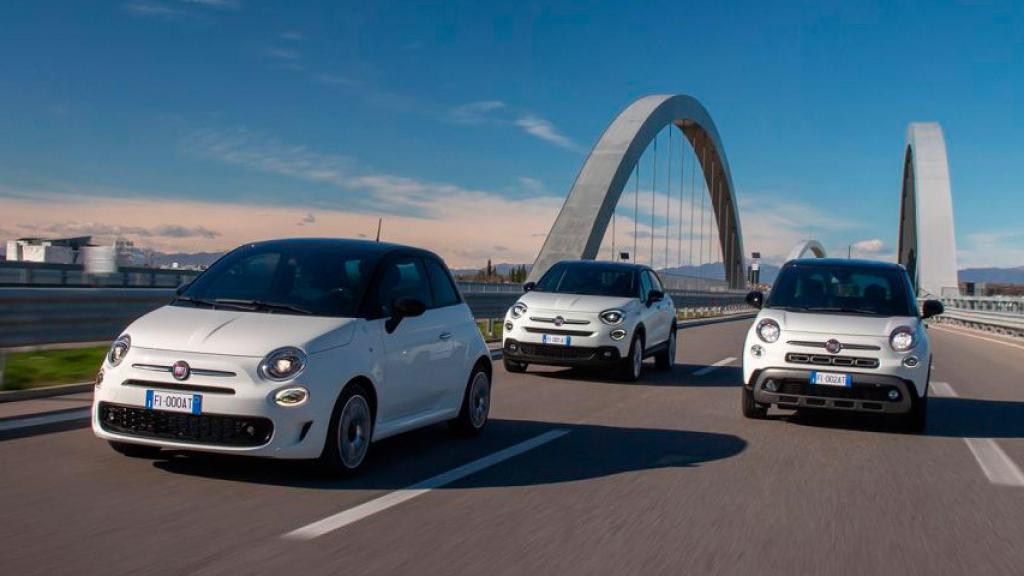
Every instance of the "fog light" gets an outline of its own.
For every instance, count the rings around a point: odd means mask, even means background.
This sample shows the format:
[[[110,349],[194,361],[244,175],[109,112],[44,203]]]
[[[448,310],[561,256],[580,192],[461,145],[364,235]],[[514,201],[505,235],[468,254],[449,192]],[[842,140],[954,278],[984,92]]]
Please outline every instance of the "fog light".
[[[764,386],[765,389],[770,392],[778,392],[779,387],[777,382],[773,379],[769,379],[765,381]]]
[[[100,388],[102,384],[104,377],[104,372],[102,369],[96,374],[95,381],[95,386],[96,388]]]
[[[626,331],[621,329],[616,329],[611,332],[610,335],[613,340],[622,340],[626,335]]]
[[[750,351],[751,355],[756,358],[761,358],[764,354],[764,350],[762,346],[756,344],[750,347]]]
[[[512,331],[514,327],[512,321],[511,323],[510,321],[505,323],[504,327],[505,331]]]
[[[911,368],[917,367],[919,364],[919,359],[915,356],[907,356],[903,361],[904,366]]]
[[[304,388],[296,387],[294,388],[286,388],[281,390],[276,393],[274,398],[276,403],[281,406],[292,407],[300,405],[304,403],[308,400],[308,391]]]
[[[517,344],[514,342],[510,343],[509,343],[507,347],[510,352],[517,352],[518,348]]]
[[[608,359],[612,359],[613,355],[612,351],[608,350],[607,350],[602,353],[603,358]]]
[[[899,400],[900,396],[900,395],[899,391],[895,389],[891,389],[888,393],[888,397],[890,401],[895,401]]]

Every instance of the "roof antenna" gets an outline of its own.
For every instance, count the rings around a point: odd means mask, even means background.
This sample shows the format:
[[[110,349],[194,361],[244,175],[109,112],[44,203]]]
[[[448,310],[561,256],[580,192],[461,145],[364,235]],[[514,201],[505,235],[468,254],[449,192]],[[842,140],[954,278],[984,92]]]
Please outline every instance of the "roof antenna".
[[[376,242],[380,242],[382,225],[382,217],[379,217],[376,238]]]

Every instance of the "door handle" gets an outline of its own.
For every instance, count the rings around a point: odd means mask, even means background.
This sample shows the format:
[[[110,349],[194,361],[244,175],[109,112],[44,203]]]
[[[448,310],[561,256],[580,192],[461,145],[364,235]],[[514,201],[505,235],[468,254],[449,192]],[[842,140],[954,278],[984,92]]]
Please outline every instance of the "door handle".
[[[446,332],[439,334],[439,339],[442,340],[446,341],[452,338],[452,334],[447,332]]]

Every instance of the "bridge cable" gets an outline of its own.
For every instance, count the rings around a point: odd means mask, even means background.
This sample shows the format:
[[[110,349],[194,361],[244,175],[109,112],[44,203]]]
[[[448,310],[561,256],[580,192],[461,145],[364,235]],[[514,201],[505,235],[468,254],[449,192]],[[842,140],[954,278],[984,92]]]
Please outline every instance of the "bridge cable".
[[[651,219],[651,236],[650,267],[654,269],[654,259],[655,237],[654,239],[655,227],[656,199],[657,168],[658,154],[658,138],[660,133],[655,135],[654,141],[653,156],[652,188]]]
[[[671,203],[672,163],[673,156],[672,152],[673,148],[673,126],[671,123],[668,129],[668,148],[666,202],[666,230],[664,268],[669,268],[669,249],[671,226],[670,207]]]
[[[638,222],[639,194],[640,172],[640,164],[642,160],[643,154],[642,152],[641,155],[638,159],[635,168],[635,191],[634,196],[635,204],[633,216],[634,224],[634,248],[632,256],[634,262],[636,261],[638,248]]]
[[[691,194],[689,228],[688,259],[688,265],[692,267],[693,263],[693,250],[695,209],[695,178],[697,163],[697,151],[693,147],[693,158],[691,170]],[[696,137],[692,143],[696,144]]]
[[[699,273],[698,276],[702,276],[703,272],[701,268],[703,264],[704,222],[705,208],[706,187],[707,185],[704,169],[706,165],[706,146],[702,151],[702,160],[701,164],[704,190],[701,195],[700,228],[698,252],[700,263],[698,269]]]
[[[682,249],[683,227],[683,207],[685,179],[685,169],[686,149],[685,134],[681,130],[680,154],[681,158],[680,163],[680,196],[678,220],[677,235],[677,267],[682,268]]]

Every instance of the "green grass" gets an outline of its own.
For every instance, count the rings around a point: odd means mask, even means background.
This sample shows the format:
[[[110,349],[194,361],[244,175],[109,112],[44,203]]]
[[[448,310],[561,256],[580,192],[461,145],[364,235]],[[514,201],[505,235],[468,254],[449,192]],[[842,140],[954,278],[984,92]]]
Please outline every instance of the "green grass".
[[[32,388],[60,384],[76,383],[92,381],[100,368],[107,350],[106,346],[76,349],[16,353],[7,356],[2,385],[2,390],[12,390]]]

